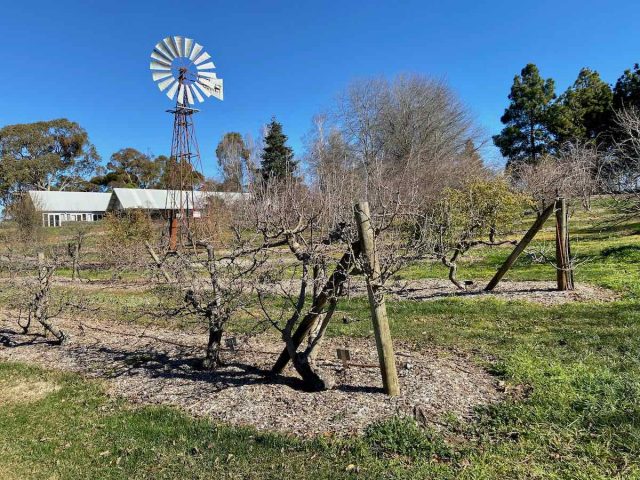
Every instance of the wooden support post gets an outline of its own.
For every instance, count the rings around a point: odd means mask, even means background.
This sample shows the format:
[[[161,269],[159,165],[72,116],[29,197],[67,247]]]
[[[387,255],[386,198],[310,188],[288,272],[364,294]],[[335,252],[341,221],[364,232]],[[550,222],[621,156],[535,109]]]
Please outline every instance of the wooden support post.
[[[526,233],[503,264],[498,270],[494,276],[485,288],[485,291],[490,291],[494,289],[502,278],[516,261],[519,256],[525,249],[553,212],[555,203],[551,203],[538,217],[532,226]]]
[[[389,326],[384,295],[380,283],[380,265],[375,246],[375,235],[371,222],[368,202],[360,202],[355,205],[354,211],[359,234],[362,255],[365,263],[367,288],[378,353],[379,361],[385,393],[392,396],[397,396],[400,392],[393,347]]]
[[[148,241],[145,241],[145,245],[150,255],[168,283],[173,282],[170,276],[164,267],[163,263],[157,255]]]
[[[557,279],[557,287],[559,291],[574,290],[570,255],[568,225],[568,212],[566,199],[560,197],[556,202],[556,257]]]

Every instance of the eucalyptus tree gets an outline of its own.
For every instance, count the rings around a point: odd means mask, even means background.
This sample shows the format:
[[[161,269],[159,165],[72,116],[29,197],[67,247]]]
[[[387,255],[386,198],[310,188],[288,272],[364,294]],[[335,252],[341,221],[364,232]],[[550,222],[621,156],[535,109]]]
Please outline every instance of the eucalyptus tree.
[[[100,158],[86,131],[78,123],[65,119],[54,120],[23,124],[8,125],[0,129],[0,201],[6,204],[10,201],[14,193],[32,189],[39,190],[65,190],[86,188],[86,181],[94,172],[99,162]]]
[[[247,163],[250,157],[250,150],[245,144],[243,137],[237,132],[229,132],[224,135],[222,139],[218,144],[215,152],[223,175],[223,186],[233,191],[243,191],[246,180]]]

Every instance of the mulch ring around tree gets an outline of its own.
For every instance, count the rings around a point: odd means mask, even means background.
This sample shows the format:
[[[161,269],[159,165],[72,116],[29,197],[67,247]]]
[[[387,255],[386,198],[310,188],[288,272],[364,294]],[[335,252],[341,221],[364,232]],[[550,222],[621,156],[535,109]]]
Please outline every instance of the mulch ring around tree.
[[[279,377],[265,375],[279,354],[282,344],[269,334],[250,337],[238,336],[235,350],[226,347],[222,354],[224,365],[215,372],[200,371],[197,365],[207,339],[204,334],[135,325],[61,319],[56,322],[72,339],[64,346],[53,345],[39,334],[22,335],[14,319],[6,311],[0,320],[0,360],[37,364],[44,367],[78,372],[88,377],[103,379],[110,394],[123,397],[134,403],[173,405],[191,414],[238,426],[253,426],[260,430],[277,431],[304,437],[319,435],[346,436],[361,433],[370,423],[397,415],[415,416],[421,422],[437,428],[444,414],[452,414],[463,420],[472,417],[475,407],[499,401],[503,396],[498,380],[462,354],[442,349],[412,350],[408,344],[395,342],[401,393],[399,397],[389,397],[383,393],[374,340],[342,337],[326,340],[319,352],[317,364],[335,379],[335,388],[317,393],[306,392],[295,371],[289,367]],[[336,356],[337,348],[349,348],[352,362],[345,369]]]
[[[388,289],[390,298],[397,300],[410,300],[425,301],[456,297],[465,298],[494,298],[509,301],[527,301],[549,306],[573,302],[594,301],[607,302],[617,300],[619,296],[616,292],[602,287],[584,283],[577,283],[574,290],[566,291],[558,291],[556,281],[502,281],[490,292],[485,291],[486,281],[474,281],[466,286],[466,290],[460,290],[454,287],[450,281],[437,279],[422,279],[418,280],[400,281],[389,282]],[[358,295],[364,291],[364,286],[356,285],[353,294]]]

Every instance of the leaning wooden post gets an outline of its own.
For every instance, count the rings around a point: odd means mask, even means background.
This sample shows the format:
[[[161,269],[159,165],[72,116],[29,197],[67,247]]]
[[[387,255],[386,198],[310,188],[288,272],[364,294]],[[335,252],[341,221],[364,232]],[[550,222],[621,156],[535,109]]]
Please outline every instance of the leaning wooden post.
[[[502,278],[506,273],[542,227],[551,214],[554,210],[555,203],[553,201],[541,214],[514,249],[507,259],[499,269],[489,283],[485,288],[485,291],[492,291]]]
[[[367,289],[379,360],[384,390],[388,395],[397,396],[400,392],[393,347],[389,326],[384,295],[380,281],[381,271],[375,245],[374,231],[370,219],[370,212],[368,202],[360,202],[355,205],[354,211],[359,234],[362,255],[365,263]]]
[[[158,256],[149,242],[145,241],[145,245],[150,255],[168,283],[172,283],[172,279],[164,267],[163,263]]]
[[[568,222],[568,212],[566,199],[559,197],[556,201],[556,251],[557,285],[558,290],[562,291],[569,290],[573,290],[573,283],[569,245]]]

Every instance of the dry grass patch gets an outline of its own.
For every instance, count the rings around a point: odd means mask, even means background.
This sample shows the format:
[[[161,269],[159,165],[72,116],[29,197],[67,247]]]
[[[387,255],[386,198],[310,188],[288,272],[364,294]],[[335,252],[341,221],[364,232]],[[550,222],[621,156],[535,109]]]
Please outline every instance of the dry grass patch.
[[[0,404],[6,405],[30,403],[35,402],[44,398],[48,395],[57,391],[61,388],[57,383],[49,381],[39,380],[31,380],[27,381],[21,380],[0,380]]]

